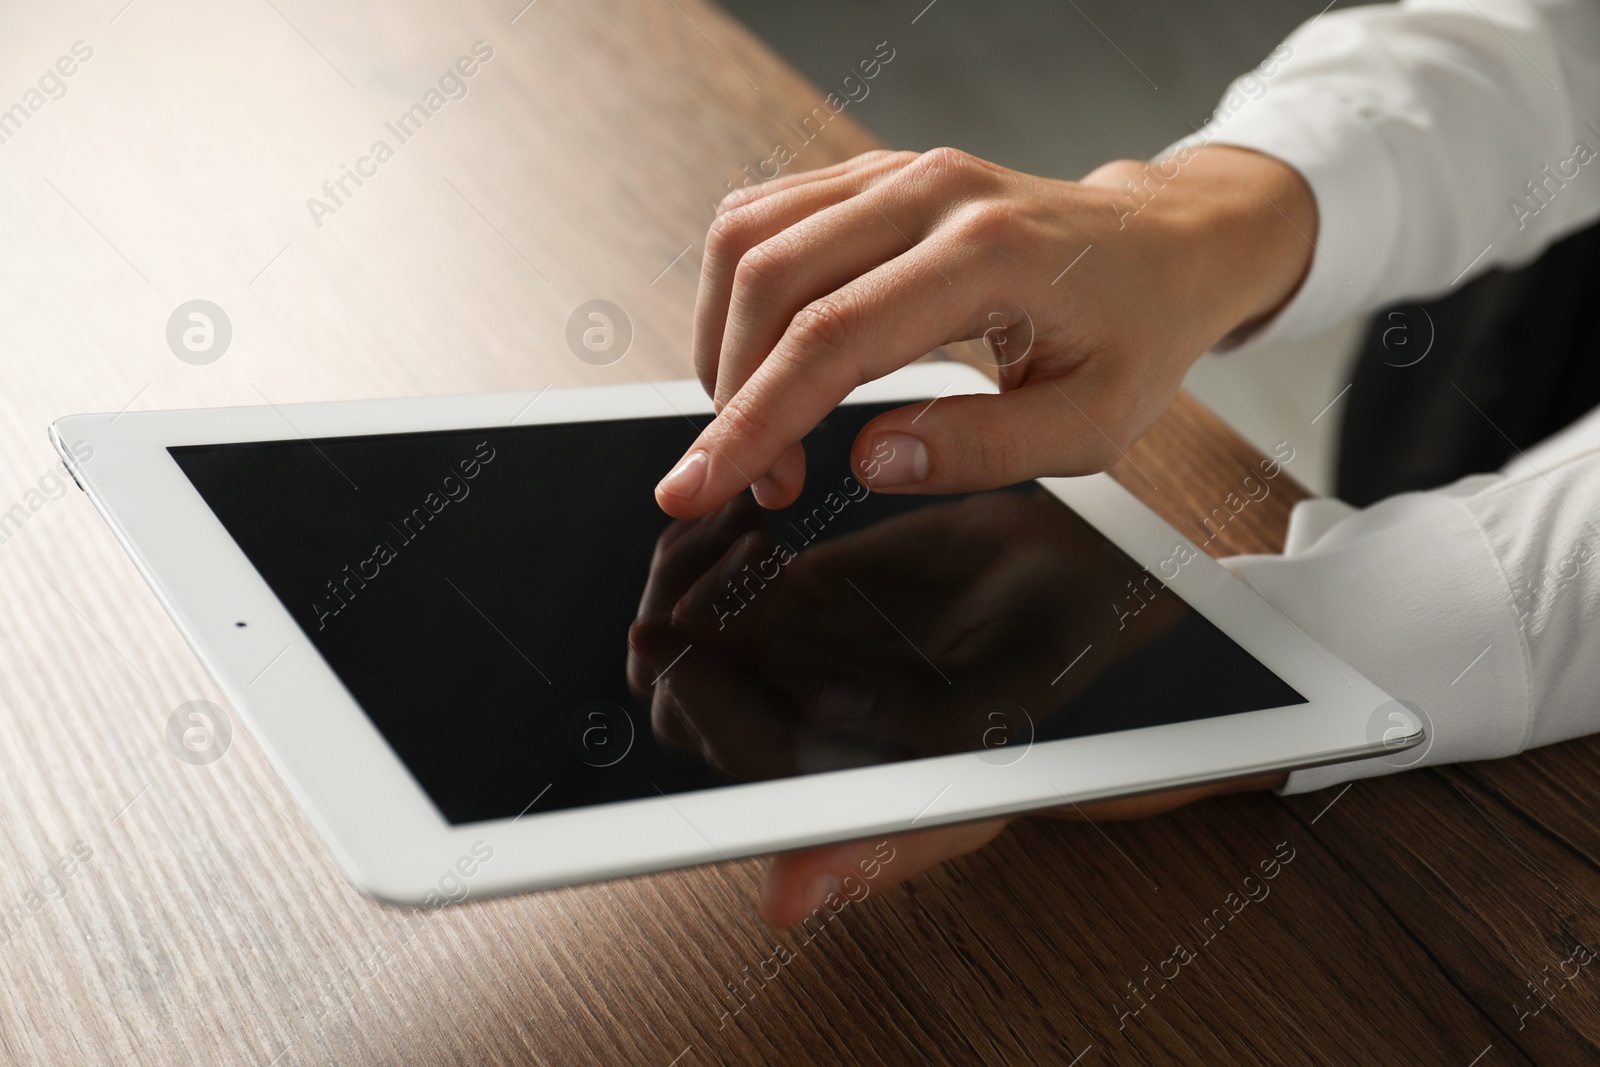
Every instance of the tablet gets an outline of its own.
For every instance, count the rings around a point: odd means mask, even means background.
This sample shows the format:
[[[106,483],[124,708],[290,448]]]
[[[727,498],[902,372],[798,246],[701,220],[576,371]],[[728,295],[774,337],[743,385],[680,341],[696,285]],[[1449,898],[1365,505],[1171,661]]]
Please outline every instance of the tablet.
[[[652,487],[710,419],[711,403],[693,381],[474,396],[63,417],[51,427],[57,448],[354,883],[382,901],[417,905],[581,882],[1391,753],[1422,740],[1416,719],[1202,552],[1202,533],[1171,528],[1107,476],[1039,481],[965,497],[873,495],[848,460],[853,439],[869,418],[904,403],[993,388],[970,367],[917,365],[859,389],[806,439],[806,490],[791,508],[767,512],[746,496],[703,520],[673,521],[654,505]]]

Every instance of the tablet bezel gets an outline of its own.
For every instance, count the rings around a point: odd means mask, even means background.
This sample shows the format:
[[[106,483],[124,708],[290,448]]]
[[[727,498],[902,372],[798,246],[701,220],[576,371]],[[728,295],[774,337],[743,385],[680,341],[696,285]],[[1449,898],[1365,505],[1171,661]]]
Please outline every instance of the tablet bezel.
[[[405,905],[434,904],[455,895],[440,890],[462,884],[473,897],[553,887],[1016,813],[1070,802],[1081,803],[1389,753],[1421,741],[1422,730],[1373,738],[1372,720],[1391,698],[1293,625],[1272,606],[1106,475],[1040,481],[1210,621],[1307,699],[1303,705],[1035,744],[1013,763],[959,754],[454,826],[448,824],[166,450],[174,446],[709,414],[712,404],[695,381],[515,393],[70,416],[51,425],[55,446],[353,882],[376,900]],[[994,386],[973,367],[925,362],[859,388],[848,402],[917,401],[955,393],[993,392]],[[1181,545],[1195,555],[1171,577],[1160,566]],[[73,443],[89,444],[93,459],[79,462]]]

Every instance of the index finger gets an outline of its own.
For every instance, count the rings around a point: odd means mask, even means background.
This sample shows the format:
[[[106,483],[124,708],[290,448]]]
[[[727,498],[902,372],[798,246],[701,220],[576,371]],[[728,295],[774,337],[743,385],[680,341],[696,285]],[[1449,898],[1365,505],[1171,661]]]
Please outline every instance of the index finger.
[[[685,519],[704,515],[736,496],[769,470],[788,447],[798,443],[855,388],[971,332],[970,299],[952,299],[953,279],[936,261],[937,246],[924,243],[800,311],[777,345],[656,488],[656,500],[666,513]]]

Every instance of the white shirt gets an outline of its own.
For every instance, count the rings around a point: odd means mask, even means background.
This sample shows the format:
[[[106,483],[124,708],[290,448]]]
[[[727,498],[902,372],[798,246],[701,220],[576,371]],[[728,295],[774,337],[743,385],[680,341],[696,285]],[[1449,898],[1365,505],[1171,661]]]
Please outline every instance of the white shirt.
[[[1180,144],[1217,143],[1253,148],[1295,165],[1315,193],[1321,221],[1308,278],[1289,304],[1246,344],[1308,335],[1396,300],[1436,296],[1496,265],[1525,264],[1556,240],[1600,219],[1600,0],[1413,0],[1325,13],[1298,29],[1261,67],[1233,83],[1210,124]],[[1432,745],[1417,765],[1493,758],[1600,730],[1600,414],[1600,409],[1493,473],[1475,475],[1434,491],[1398,495],[1361,511],[1334,500],[1307,501],[1293,511],[1285,555],[1237,557],[1226,562],[1295,622],[1395,697],[1418,705],[1432,724]],[[1292,773],[1286,792],[1301,792],[1396,769],[1387,761],[1371,760]]]

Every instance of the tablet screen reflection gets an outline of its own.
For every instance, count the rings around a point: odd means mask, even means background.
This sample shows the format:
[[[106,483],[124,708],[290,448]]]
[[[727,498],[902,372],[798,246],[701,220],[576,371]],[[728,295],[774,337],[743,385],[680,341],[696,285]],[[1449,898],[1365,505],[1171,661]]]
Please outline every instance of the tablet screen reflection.
[[[970,751],[997,765],[1021,760],[1033,743],[1297,702],[1301,699],[1050,493],[1035,485],[1008,491],[938,501],[813,545],[804,540],[854,503],[847,486],[799,517],[770,516],[746,498],[702,519],[675,522],[661,534],[629,642],[628,681],[660,743],[695,754],[734,779],[769,778]],[[1232,656],[1258,667],[1242,679],[1236,662],[1222,687],[1215,664]]]

